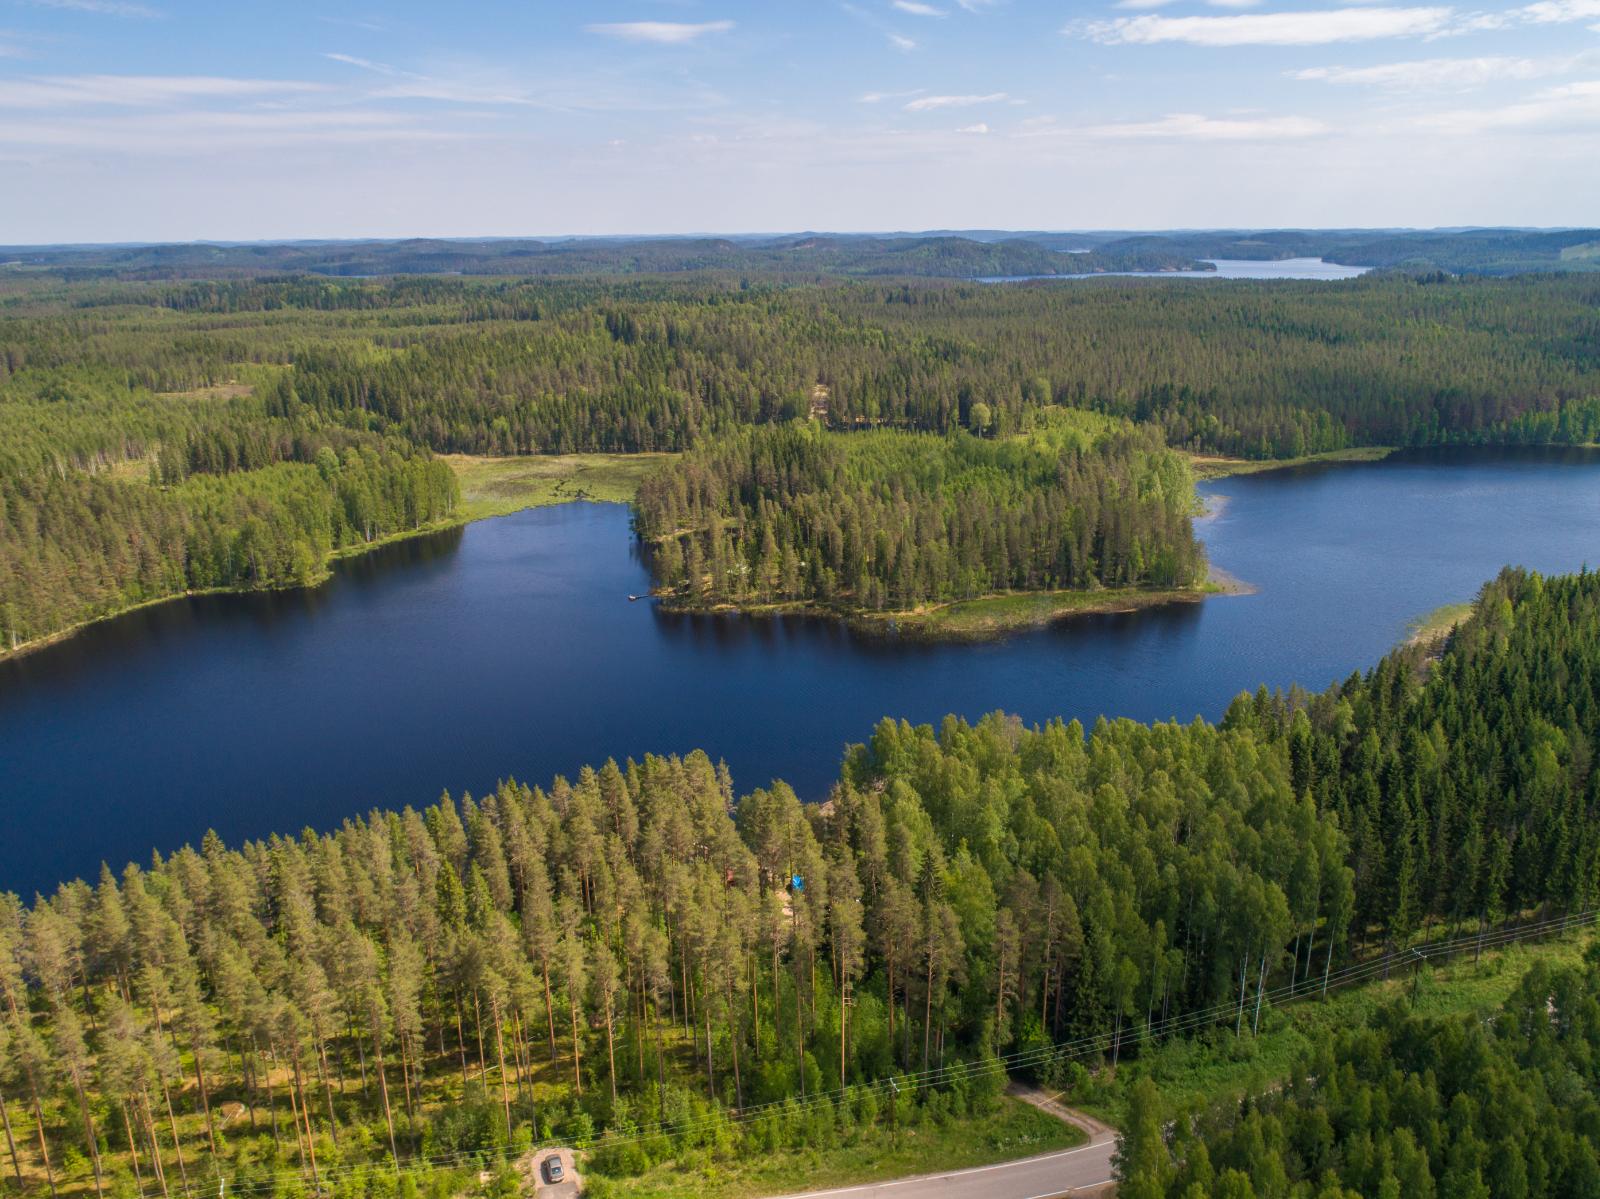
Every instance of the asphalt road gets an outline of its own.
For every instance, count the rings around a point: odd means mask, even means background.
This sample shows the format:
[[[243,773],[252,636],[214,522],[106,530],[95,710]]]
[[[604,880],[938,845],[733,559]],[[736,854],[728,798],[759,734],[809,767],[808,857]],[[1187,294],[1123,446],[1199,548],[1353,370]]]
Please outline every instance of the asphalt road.
[[[922,1175],[863,1185],[798,1193],[783,1199],[993,1199],[1044,1199],[1082,1192],[1095,1192],[1112,1182],[1112,1159],[1116,1146],[1116,1131],[1075,1112],[1069,1112],[1036,1092],[1013,1087],[1013,1094],[1083,1128],[1091,1137],[1085,1145],[994,1165]]]

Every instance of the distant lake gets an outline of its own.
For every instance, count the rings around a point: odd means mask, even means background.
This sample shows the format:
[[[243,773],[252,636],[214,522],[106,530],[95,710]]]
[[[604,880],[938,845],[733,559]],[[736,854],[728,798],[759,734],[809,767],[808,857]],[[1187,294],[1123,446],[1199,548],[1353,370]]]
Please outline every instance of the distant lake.
[[[1368,272],[1370,268],[1329,263],[1319,258],[1292,258],[1272,261],[1218,259],[1205,261],[1215,265],[1216,271],[1152,271],[1100,272],[1091,274],[994,276],[979,278],[978,282],[992,283],[1013,282],[1043,279],[1078,279],[1118,277],[1203,279],[1304,279],[1337,280],[1357,277]]]
[[[1471,595],[1507,561],[1554,573],[1600,562],[1600,455],[1583,451],[1460,452],[1404,455],[1381,463],[1305,468],[1217,481],[1202,488],[1218,512],[1199,526],[1214,562],[1257,587],[1256,593],[1121,615],[1083,617],[990,644],[942,645],[859,636],[827,620],[671,616],[627,597],[648,587],[622,505],[578,504],[534,510],[403,543],[339,564],[330,585],[310,591],[187,599],[132,613],[0,669],[0,889],[23,893],[184,844],[213,826],[229,840],[331,825],[374,806],[426,805],[444,788],[481,794],[508,775],[541,784],[590,762],[699,748],[726,759],[741,792],[782,776],[809,799],[825,795],[845,744],[865,739],[883,714],[920,722],[1005,708],[1033,722],[1059,717],[1217,718],[1238,691],[1298,682],[1316,690],[1373,664],[1422,612]]]

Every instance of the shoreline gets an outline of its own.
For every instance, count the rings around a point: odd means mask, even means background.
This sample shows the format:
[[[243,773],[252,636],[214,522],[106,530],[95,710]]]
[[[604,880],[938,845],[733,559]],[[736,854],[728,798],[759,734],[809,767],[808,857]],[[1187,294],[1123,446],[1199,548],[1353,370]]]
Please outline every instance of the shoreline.
[[[435,455],[449,464],[461,484],[462,498],[454,514],[416,528],[389,533],[372,541],[339,547],[328,552],[315,578],[302,582],[284,582],[262,586],[189,589],[140,600],[9,647],[0,646],[0,664],[14,661],[69,640],[90,627],[158,605],[205,596],[262,594],[323,587],[333,578],[333,565],[409,539],[458,529],[472,523],[530,509],[576,502],[631,503],[640,475],[676,455],[663,453],[617,454],[585,454],[504,456]]]
[[[1428,656],[1436,656],[1455,629],[1472,615],[1476,605],[1473,600],[1442,605],[1411,620],[1406,626],[1407,632],[1399,644],[1403,647],[1421,647]]]
[[[1366,446],[1324,452],[1286,459],[1248,459],[1184,452],[1197,482],[1324,464],[1378,462],[1398,451],[1400,447],[1384,446]]]
[[[879,613],[830,608],[805,599],[743,606],[731,603],[711,605],[675,605],[656,595],[662,611],[675,615],[738,616],[752,618],[792,616],[841,622],[855,632],[871,635],[952,642],[976,642],[1043,627],[1078,616],[1122,614],[1174,604],[1191,604],[1218,597],[1253,594],[1256,588],[1214,567],[1205,583],[1190,587],[1006,592],[906,610]]]
[[[181,600],[211,596],[267,594],[300,590],[314,590],[326,585],[334,576],[333,565],[338,562],[357,558],[383,547],[416,537],[448,531],[485,517],[463,516],[435,522],[414,529],[388,534],[367,543],[341,547],[330,551],[316,577],[302,582],[285,582],[262,586],[187,589],[162,596],[145,599],[87,619],[9,648],[0,648],[0,664],[19,659],[63,642],[94,626],[147,609]]]

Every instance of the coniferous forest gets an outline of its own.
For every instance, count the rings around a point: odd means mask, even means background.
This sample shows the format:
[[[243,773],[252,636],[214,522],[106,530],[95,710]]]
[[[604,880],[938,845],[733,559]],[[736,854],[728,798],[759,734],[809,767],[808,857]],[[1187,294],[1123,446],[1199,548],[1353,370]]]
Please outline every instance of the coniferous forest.
[[[238,1193],[390,1193],[368,1166],[457,1162],[552,1136],[591,1145],[601,1184],[686,1153],[712,1159],[852,1137],[885,1121],[877,1080],[908,1080],[893,1120],[937,1122],[991,1105],[1003,1080],[993,1058],[1031,1048],[1036,1069],[1053,1070],[1052,1044],[1092,1036],[1107,1062],[1135,1061],[1165,1017],[1211,1010],[1222,1022],[1279,982],[1315,977],[1365,951],[1406,945],[1430,926],[1479,930],[1518,912],[1588,910],[1600,889],[1594,841],[1600,792],[1590,753],[1600,724],[1600,574],[1547,578],[1510,570],[1489,584],[1435,663],[1411,646],[1323,694],[1241,695],[1220,723],[1026,726],[1004,715],[921,728],[886,720],[846,756],[830,800],[806,807],[781,782],[743,794],[706,755],[610,764],[538,788],[507,780],[493,793],[349,819],[336,830],[227,847],[210,834],[193,847],[0,909],[0,1074],[11,1168],[32,1186],[175,1192],[219,1175]],[[1533,980],[1492,1032],[1388,1022],[1330,1046],[1278,1096],[1195,1123],[1169,1150],[1148,1102],[1130,1123],[1123,1170],[1150,1194],[1210,1194],[1207,1167],[1242,1194],[1296,1194],[1272,1179],[1415,1186],[1489,1174],[1515,1143],[1533,1194],[1572,1194],[1594,1152],[1573,1148],[1593,1112],[1591,980]],[[1518,1094],[1527,1119],[1495,1119]]]
[[[1199,569],[1158,439],[1174,450],[1270,459],[1365,445],[1593,442],[1600,433],[1600,293],[1592,276],[1458,277],[1381,274],[1341,283],[1213,281],[1198,287],[1139,278],[993,287],[967,282],[750,279],[712,274],[624,279],[246,279],[218,282],[61,282],[48,276],[7,276],[0,306],[0,646],[10,649],[139,602],[207,587],[277,586],[318,577],[329,553],[455,518],[452,476],[431,454],[692,451],[702,494],[662,483],[644,518],[725,519],[721,536],[689,535],[660,562],[668,578],[686,579],[692,552],[750,570],[702,582],[719,599],[806,598],[872,609],[990,588],[1190,579]],[[801,521],[761,520],[780,491],[810,488],[838,460],[872,492],[844,508],[814,498]],[[1064,408],[1136,426],[1071,452],[1039,441],[1041,428],[1060,440]],[[786,445],[815,447],[792,480],[761,479],[731,495],[744,471]],[[894,431],[937,439],[806,440],[768,428],[805,420],[839,435]],[[919,481],[913,495],[883,477],[898,456]]]
[[[1594,1058],[1600,1035],[1600,963],[1592,949],[1583,968],[1555,969],[1536,963],[1492,1021],[1415,1017],[1398,1003],[1379,1012],[1369,1025],[1331,1037],[1295,1068],[1280,1090],[1178,1119],[1170,1143],[1161,1130],[1160,1100],[1147,1080],[1136,1086],[1131,1135],[1123,1145],[1121,1195],[1139,1199],[1259,1199],[1362,1196],[1479,1199],[1587,1195],[1600,1188],[1600,1082]]]
[[[659,586],[670,601],[682,604],[803,600],[870,610],[915,608],[924,602],[968,598],[1004,591],[1151,585],[1168,589],[1204,581],[1204,555],[1190,528],[1196,499],[1186,462],[1165,448],[1155,429],[1065,412],[1052,426],[1025,437],[990,442],[959,431],[944,436],[884,431],[842,434],[794,424],[753,428],[710,441],[641,486],[637,527],[654,548],[652,560]]]

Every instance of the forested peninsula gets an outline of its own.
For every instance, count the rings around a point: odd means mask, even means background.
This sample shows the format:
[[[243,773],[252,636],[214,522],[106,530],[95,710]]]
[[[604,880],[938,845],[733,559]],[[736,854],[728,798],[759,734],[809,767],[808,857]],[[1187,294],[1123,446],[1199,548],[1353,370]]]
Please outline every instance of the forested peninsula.
[[[296,585],[321,576],[329,557],[463,518],[457,481],[436,456],[692,452],[723,494],[703,496],[682,514],[727,517],[720,539],[685,527],[678,554],[743,561],[750,575],[701,582],[717,602],[804,602],[883,613],[985,588],[1151,589],[1188,588],[1201,576],[1180,520],[1141,493],[1158,434],[1170,450],[1269,461],[1364,447],[1501,443],[1591,444],[1600,434],[1600,285],[1585,275],[1498,279],[1392,274],[1334,283],[1113,279],[994,287],[953,281],[753,278],[714,273],[622,278],[255,278],[200,282],[78,281],[7,272],[0,288],[0,653],[15,652],[96,618],[187,591]],[[778,446],[796,421],[832,434],[794,480],[767,480],[735,499],[730,446]],[[1137,427],[1072,452],[1040,446],[1071,413]],[[815,498],[832,459],[873,489],[872,511],[852,512]],[[768,524],[747,544],[732,516],[810,489],[801,524]],[[883,473],[898,456],[918,482],[898,497]],[[774,541],[777,583],[761,576],[766,530]],[[1056,482],[1037,459],[1075,457]],[[1005,544],[974,520],[1004,514]],[[933,462],[964,482],[928,484]],[[664,486],[641,514],[657,520]],[[1106,447],[1144,437],[1137,453]],[[845,548],[847,525],[866,539]]]
[[[1163,445],[1159,431],[1080,412],[1060,411],[1029,435],[993,442],[958,430],[944,436],[894,431],[828,433],[800,424],[757,427],[712,440],[643,483],[638,502],[639,533],[650,543],[658,590],[674,608],[787,607],[890,619],[912,628],[929,607],[1017,592],[1096,592],[1119,604],[1140,590],[1170,597],[1196,590],[1206,579],[1205,557],[1190,524],[1197,504],[1187,464]]]
[[[539,1140],[589,1145],[592,1187],[617,1187],[667,1161],[683,1169],[946,1126],[997,1104],[1005,1054],[1022,1074],[1059,1081],[1083,1065],[1133,1070],[1174,1026],[1242,1040],[1274,988],[1444,928],[1475,935],[1533,912],[1588,912],[1600,897],[1600,781],[1591,759],[1600,720],[1600,574],[1547,578],[1510,570],[1488,585],[1435,662],[1408,646],[1323,694],[1241,695],[1220,723],[1026,726],[1004,715],[928,728],[886,720],[847,755],[828,803],[806,806],[781,782],[745,794],[703,753],[601,766],[539,788],[508,780],[493,793],[353,817],[332,833],[304,832],[228,848],[217,837],[27,901],[0,899],[0,1084],[11,1168],[26,1187],[72,1193],[224,1186],[233,1194],[452,1195],[470,1171]],[[1519,1147],[1533,1195],[1558,1194],[1585,1162],[1566,1131],[1595,1106],[1592,1076],[1566,1073],[1567,1116],[1484,1124],[1472,1108],[1426,1123],[1432,1081],[1406,1085],[1400,1119],[1318,1117],[1435,1060],[1451,1035],[1516,1079],[1513,1063],[1578,1050],[1516,1020],[1491,1035],[1390,1024],[1341,1043],[1253,1111],[1198,1122],[1169,1151],[1148,1093],[1135,1095],[1122,1169],[1147,1195],[1207,1193],[1201,1145],[1218,1172],[1346,1170],[1340,1177],[1450,1180],[1493,1169],[1482,1146]],[[1511,1011],[1542,1012],[1584,983],[1535,983]],[[1354,1143],[1374,1123],[1383,1142],[1361,1159]],[[1592,1029],[1592,995],[1573,1010]],[[1353,1147],[1334,1165],[1333,1134]]]

